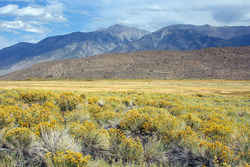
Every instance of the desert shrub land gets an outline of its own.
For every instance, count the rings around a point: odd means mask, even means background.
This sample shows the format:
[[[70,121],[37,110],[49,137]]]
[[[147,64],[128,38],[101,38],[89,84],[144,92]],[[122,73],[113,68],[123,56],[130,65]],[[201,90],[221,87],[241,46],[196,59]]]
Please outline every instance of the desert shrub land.
[[[246,167],[250,165],[249,139],[250,131],[250,93],[220,94],[196,92],[185,94],[135,90],[119,91],[100,91],[94,92],[55,90],[18,89],[0,89],[0,167],[109,167],[120,167],[124,166],[139,167],[177,167],[181,166],[220,167],[231,167],[235,166]]]

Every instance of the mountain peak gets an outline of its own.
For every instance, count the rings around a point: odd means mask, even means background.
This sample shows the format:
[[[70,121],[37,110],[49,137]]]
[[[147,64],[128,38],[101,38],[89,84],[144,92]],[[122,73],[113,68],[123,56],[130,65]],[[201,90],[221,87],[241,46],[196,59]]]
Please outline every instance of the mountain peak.
[[[109,28],[103,29],[107,31],[117,32],[132,31],[140,31],[144,32],[149,33],[148,31],[134,27],[129,26],[122,24],[114,24],[114,25],[107,27]]]
[[[110,31],[114,32],[119,33],[126,31],[142,31],[146,32],[146,30],[142,30],[137,28],[128,26],[121,24],[116,24],[114,25],[113,25],[107,28],[106,31]]]
[[[149,33],[148,31],[132,27],[127,26],[122,24],[115,24],[105,29],[99,30],[102,32],[106,32],[112,35],[117,37],[121,40],[124,41],[124,40],[128,41],[132,41],[137,40],[141,38],[145,35]]]
[[[107,28],[110,29],[123,28],[131,28],[122,24],[115,24]]]

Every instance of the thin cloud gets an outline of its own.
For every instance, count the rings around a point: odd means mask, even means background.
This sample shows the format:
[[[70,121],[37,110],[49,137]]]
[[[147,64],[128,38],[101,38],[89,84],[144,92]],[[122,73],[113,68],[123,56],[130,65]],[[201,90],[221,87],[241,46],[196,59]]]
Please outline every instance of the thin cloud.
[[[33,22],[24,22],[20,20],[16,20],[18,21],[8,21],[0,22],[0,28],[7,31],[14,30],[14,31],[17,30],[29,32],[36,33],[44,33],[48,30],[40,25],[37,24],[39,23]]]
[[[23,31],[35,33],[45,33],[49,31],[47,27],[46,29],[46,24],[48,24],[56,22],[64,22],[68,20],[64,17],[64,8],[63,4],[57,1],[50,1],[46,6],[32,5],[24,7],[20,7],[16,4],[9,4],[0,8],[0,16],[5,17],[3,16],[10,17],[10,16],[14,19],[10,20],[2,20],[0,23],[1,30],[0,31],[12,31],[10,30],[19,31]]]
[[[2,36],[0,36],[0,49],[4,48],[11,45],[15,43],[15,42],[10,41],[10,40]]]
[[[29,6],[21,8],[17,7],[19,6],[17,5],[10,4],[6,6],[0,8],[0,15],[3,15],[21,17],[25,18],[26,17],[36,17],[32,19],[47,21],[51,21],[55,22],[66,21],[66,19],[63,15],[63,4],[54,2],[51,2],[49,5],[45,6],[37,6],[35,7]]]

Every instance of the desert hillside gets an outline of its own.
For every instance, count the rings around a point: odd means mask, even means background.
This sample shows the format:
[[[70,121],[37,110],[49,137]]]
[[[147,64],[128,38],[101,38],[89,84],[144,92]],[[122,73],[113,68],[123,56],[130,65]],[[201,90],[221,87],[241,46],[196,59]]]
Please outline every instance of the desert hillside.
[[[109,54],[77,59],[73,59],[47,62],[34,65],[30,68],[12,73],[1,77],[2,80],[26,80],[31,78],[48,79],[191,79],[222,79],[245,80],[250,79],[250,47],[240,47],[234,48],[228,47],[230,48],[213,48],[191,51],[148,51],[123,54]]]

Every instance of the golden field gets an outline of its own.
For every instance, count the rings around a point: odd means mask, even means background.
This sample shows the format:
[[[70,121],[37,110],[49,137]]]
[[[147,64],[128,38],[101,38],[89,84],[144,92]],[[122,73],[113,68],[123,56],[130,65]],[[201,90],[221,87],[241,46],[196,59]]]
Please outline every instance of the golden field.
[[[148,92],[171,93],[184,94],[201,93],[224,94],[250,94],[250,81],[238,81],[216,80],[166,80],[168,81],[160,80],[107,80],[85,81],[69,81],[64,81],[0,81],[0,89],[14,89],[19,88],[26,89],[32,89],[59,90],[68,91],[95,92],[106,91],[126,91],[130,90]]]
[[[124,166],[139,167],[159,166],[168,167],[190,166],[225,167],[235,166],[248,167],[250,163],[249,139],[250,131],[250,81],[196,80],[171,80],[167,81],[159,80],[100,80],[98,81],[0,81],[0,167],[102,167],[120,167]]]

